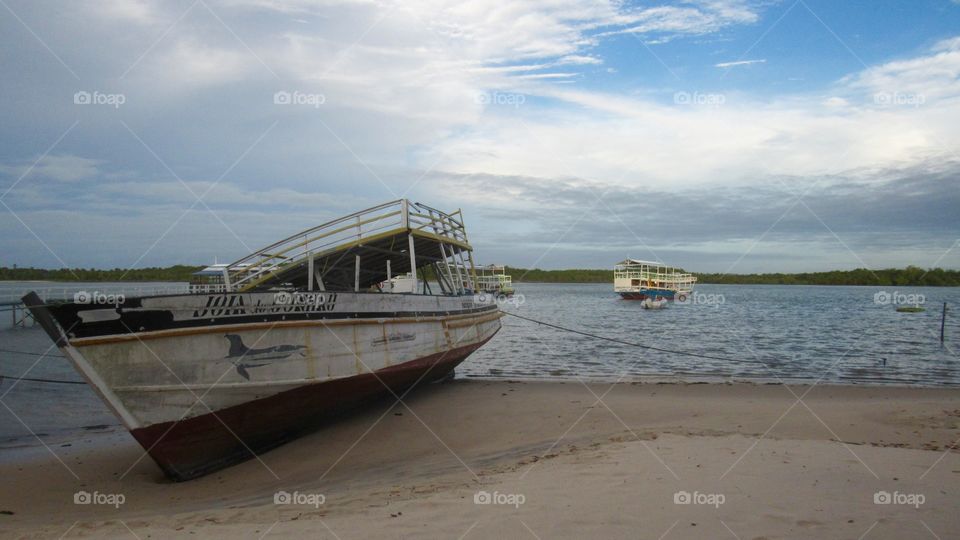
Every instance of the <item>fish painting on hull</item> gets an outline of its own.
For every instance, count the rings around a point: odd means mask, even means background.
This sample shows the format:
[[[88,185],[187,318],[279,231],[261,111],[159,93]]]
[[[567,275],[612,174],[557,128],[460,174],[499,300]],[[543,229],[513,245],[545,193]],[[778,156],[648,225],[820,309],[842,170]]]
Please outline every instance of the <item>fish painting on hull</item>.
[[[225,358],[235,365],[238,374],[250,381],[249,368],[261,367],[271,364],[266,360],[280,360],[288,358],[295,353],[299,353],[301,357],[305,356],[301,351],[307,346],[289,345],[280,345],[269,347],[251,349],[244,344],[241,337],[235,334],[224,335],[230,343],[229,353]],[[243,360],[250,360],[250,363]]]

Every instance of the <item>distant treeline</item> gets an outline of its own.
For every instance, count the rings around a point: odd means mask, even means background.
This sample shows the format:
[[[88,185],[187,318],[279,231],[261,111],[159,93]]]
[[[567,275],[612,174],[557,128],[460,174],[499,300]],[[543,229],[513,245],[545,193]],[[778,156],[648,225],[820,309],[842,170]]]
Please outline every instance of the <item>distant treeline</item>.
[[[923,286],[960,286],[960,271],[936,268],[927,270],[912,265],[904,269],[856,270],[803,273],[736,274],[696,273],[699,283],[734,284],[834,285]],[[0,280],[26,281],[31,280],[108,282],[113,281],[138,282],[167,281],[186,282],[191,280],[191,274],[204,267],[198,266],[178,265],[164,268],[117,269],[49,269],[0,267]],[[614,271],[607,269],[578,269],[556,270],[527,269],[507,267],[506,271],[517,282],[570,283],[612,283]]]
[[[884,269],[880,270],[858,269],[846,271],[838,271],[803,273],[733,274],[707,273],[694,273],[698,278],[698,283],[729,284],[774,284],[797,285],[867,285],[890,286],[960,286],[960,271],[936,268],[928,270],[913,266],[902,269]],[[614,271],[605,269],[533,270],[507,267],[507,271],[515,282],[576,283],[612,283]]]
[[[505,269],[514,282],[561,283],[612,283],[613,277],[613,271],[608,269],[578,269],[556,270],[526,269],[509,267]]]
[[[105,282],[188,282],[191,278],[191,274],[205,267],[202,266],[176,265],[163,268],[155,267],[132,269],[117,268],[113,269],[87,269],[83,268],[63,269],[15,268],[0,267],[0,280],[31,281],[35,280],[56,281]]]
[[[868,285],[891,286],[960,286],[960,271],[937,268],[927,270],[914,266],[909,266],[904,269],[886,269],[872,270],[860,268],[854,270],[805,273],[737,274],[720,274],[698,273],[698,280],[702,283],[743,284],[827,285]]]

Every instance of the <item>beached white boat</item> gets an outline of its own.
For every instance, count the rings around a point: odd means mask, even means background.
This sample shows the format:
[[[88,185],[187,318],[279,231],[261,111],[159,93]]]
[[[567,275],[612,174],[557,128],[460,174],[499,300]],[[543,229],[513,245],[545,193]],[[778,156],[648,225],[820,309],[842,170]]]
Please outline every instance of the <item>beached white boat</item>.
[[[501,313],[494,302],[473,296],[472,253],[460,212],[444,213],[421,204],[399,199],[301,232],[231,264],[218,267],[189,294],[125,298],[118,304],[45,303],[33,292],[23,300],[59,348],[169,477],[179,480],[188,479],[253,456],[302,433],[328,417],[379,395],[396,395],[415,384],[443,378],[499,330]],[[414,284],[410,294],[384,294],[376,285],[408,271]],[[433,267],[436,290],[418,278],[418,272]]]
[[[675,268],[667,266],[662,263],[631,259],[627,259],[614,266],[614,289],[622,298],[631,300],[662,299],[684,302],[692,292],[697,280],[692,274],[682,272]]]

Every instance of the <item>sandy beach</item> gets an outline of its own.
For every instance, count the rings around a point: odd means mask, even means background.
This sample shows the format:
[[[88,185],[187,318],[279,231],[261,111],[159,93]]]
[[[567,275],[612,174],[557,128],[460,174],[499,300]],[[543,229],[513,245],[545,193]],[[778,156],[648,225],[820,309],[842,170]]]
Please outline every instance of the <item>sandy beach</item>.
[[[0,464],[0,534],[4,537],[253,538],[309,535],[324,538],[698,538],[948,538],[960,536],[960,453],[955,449],[960,429],[960,393],[952,389],[738,384],[597,384],[459,380],[414,391],[400,403],[384,402],[370,406],[305,437],[235,467],[187,483],[169,483],[128,434],[116,428],[45,448],[38,445],[4,449]]]

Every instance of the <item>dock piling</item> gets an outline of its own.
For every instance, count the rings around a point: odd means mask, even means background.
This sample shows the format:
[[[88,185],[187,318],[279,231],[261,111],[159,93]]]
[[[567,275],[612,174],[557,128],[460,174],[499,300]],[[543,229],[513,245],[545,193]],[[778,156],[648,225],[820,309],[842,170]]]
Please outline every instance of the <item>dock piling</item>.
[[[940,334],[940,339],[941,343],[944,343],[945,333],[945,321],[947,310],[947,302],[943,302],[941,325]]]

